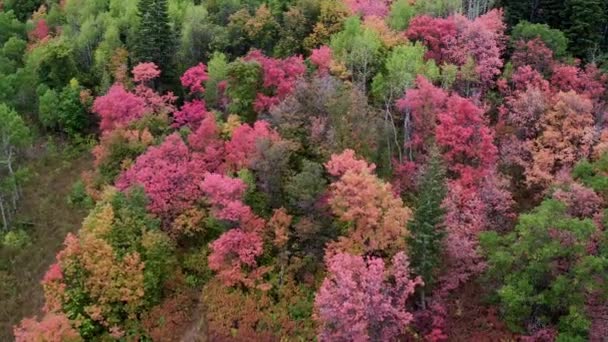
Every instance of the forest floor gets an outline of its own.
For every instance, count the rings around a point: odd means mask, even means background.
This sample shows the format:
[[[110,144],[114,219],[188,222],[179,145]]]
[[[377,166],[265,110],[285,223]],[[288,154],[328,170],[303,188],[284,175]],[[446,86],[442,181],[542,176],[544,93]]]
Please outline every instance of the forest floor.
[[[20,203],[20,210],[14,223],[15,227],[25,229],[31,240],[29,245],[20,249],[8,248],[0,245],[0,341],[13,341],[12,327],[25,317],[39,315],[44,302],[42,289],[40,282],[48,267],[54,262],[56,253],[60,250],[67,232],[76,232],[86,214],[86,210],[70,206],[67,199],[75,182],[79,179],[82,172],[91,166],[91,157],[86,148],[77,148],[62,146],[52,143],[44,143],[37,146],[28,163],[29,177],[23,188],[23,197]]]
[[[510,342],[518,340],[518,336],[509,331],[503,322],[499,319],[499,314],[494,307],[488,305],[484,301],[484,299],[490,291],[480,284],[478,280],[475,279],[463,285],[463,287],[457,291],[457,295],[451,296],[448,306],[449,313],[447,323],[449,335],[448,341],[459,342]]]

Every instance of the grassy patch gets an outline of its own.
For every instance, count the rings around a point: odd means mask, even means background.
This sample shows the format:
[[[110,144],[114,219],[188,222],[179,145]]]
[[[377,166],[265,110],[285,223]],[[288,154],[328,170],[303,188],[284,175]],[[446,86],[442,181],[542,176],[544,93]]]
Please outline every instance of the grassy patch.
[[[35,149],[28,165],[30,176],[24,187],[24,196],[20,204],[20,209],[13,226],[26,232],[29,239],[28,245],[10,244],[0,247],[0,341],[13,341],[12,327],[25,317],[39,314],[44,302],[40,281],[50,264],[54,262],[55,255],[60,249],[66,234],[77,230],[87,211],[69,205],[67,199],[81,173],[91,166],[91,158],[86,147],[78,148],[61,146],[51,142],[46,142]]]

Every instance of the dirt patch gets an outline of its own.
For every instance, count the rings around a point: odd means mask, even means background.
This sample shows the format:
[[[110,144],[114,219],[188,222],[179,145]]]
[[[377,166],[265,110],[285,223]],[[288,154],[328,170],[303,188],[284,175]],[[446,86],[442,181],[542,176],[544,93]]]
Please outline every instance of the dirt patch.
[[[90,154],[86,152],[55,152],[33,161],[28,165],[32,176],[24,186],[23,196],[15,222],[17,226],[25,227],[31,239],[31,245],[20,250],[10,250],[0,247],[0,341],[13,341],[12,326],[18,323],[22,318],[39,314],[44,301],[40,281],[49,266],[54,262],[55,254],[59,251],[67,233],[77,231],[87,211],[70,207],[66,201],[73,184],[79,179],[81,172],[92,166]]]

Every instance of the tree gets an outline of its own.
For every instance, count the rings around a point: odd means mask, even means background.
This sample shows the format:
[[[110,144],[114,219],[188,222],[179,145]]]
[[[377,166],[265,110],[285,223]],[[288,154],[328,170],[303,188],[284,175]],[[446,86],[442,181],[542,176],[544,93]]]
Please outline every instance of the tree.
[[[404,145],[406,149],[405,155],[409,161],[419,160],[426,155],[429,145],[429,139],[433,138],[437,122],[437,115],[445,110],[448,97],[447,93],[441,89],[436,87],[423,76],[416,77],[416,87],[407,91],[404,96],[396,102],[396,107],[405,115],[404,120]]]
[[[530,142],[530,148],[532,155],[532,163],[526,170],[527,181],[531,185],[535,184],[544,187],[549,185],[557,172],[574,166],[577,161],[589,156],[593,138],[593,118],[591,101],[572,92],[565,93],[561,92],[556,95],[552,106],[541,119],[542,132],[535,141]]]
[[[259,113],[266,111],[275,106],[289,95],[295,87],[296,81],[303,76],[305,70],[304,62],[301,56],[295,56],[284,59],[277,59],[266,57],[258,50],[253,50],[246,56],[245,60],[251,61],[255,61],[260,64],[262,71],[262,75],[264,91],[257,94],[254,104],[254,109]]]
[[[411,19],[415,16],[416,12],[415,4],[413,6],[409,0],[397,0],[392,3],[389,14],[387,19],[389,26],[393,29],[398,31],[402,31],[406,29],[409,25]]]
[[[571,42],[570,48],[573,53],[577,56],[590,60],[595,51],[599,50],[602,37],[602,24],[606,19],[605,15],[606,3],[600,0],[569,0],[565,1],[566,11],[569,14],[566,32]]]
[[[351,17],[344,22],[344,30],[332,36],[330,45],[333,53],[336,60],[343,62],[349,70],[352,76],[354,81],[364,89],[366,89],[368,81],[370,80],[380,66],[380,55],[382,44],[380,38],[376,32],[370,29],[362,27],[360,19],[356,17]]]
[[[7,41],[12,37],[21,38],[25,38],[25,25],[17,19],[14,12],[10,10],[0,12],[0,44],[3,44]]]
[[[478,179],[487,175],[497,158],[497,149],[493,142],[493,136],[491,131],[485,124],[482,116],[483,111],[469,100],[453,94],[447,101],[446,110],[438,115],[439,123],[436,128],[436,135],[437,143],[443,151],[443,156],[448,170],[466,183],[474,183]]]
[[[326,254],[332,255],[336,253],[346,252],[361,255],[373,253],[384,253],[392,255],[405,247],[405,238],[408,233],[406,225],[411,216],[411,210],[393,192],[390,184],[385,183],[370,172],[376,166],[368,165],[365,161],[356,159],[352,150],[347,150],[339,155],[333,155],[331,159],[325,166],[330,174],[336,175],[339,179],[330,185],[329,205],[333,213],[340,222],[346,224],[345,235],[340,237],[337,241],[328,245]]]
[[[345,3],[350,9],[353,14],[360,15],[364,17],[372,16],[385,17],[388,13],[390,1],[384,0],[377,0],[379,1],[371,0],[346,0]]]
[[[101,118],[100,127],[102,131],[110,131],[118,127],[124,126],[142,117],[145,112],[145,104],[143,100],[134,94],[127,92],[123,85],[119,84],[114,84],[104,96],[99,97],[94,101],[93,108],[93,112],[97,113]]]
[[[254,288],[258,285],[262,290],[268,286],[259,282],[264,274],[269,270],[267,267],[259,267],[256,258],[262,255],[263,251],[263,241],[256,232],[246,232],[240,229],[232,229],[222,235],[210,245],[211,253],[208,260],[210,269],[218,272],[218,276],[225,286],[229,286],[242,285],[246,287]]]
[[[262,80],[263,76],[261,66],[255,62],[250,62],[241,59],[229,64],[227,72],[227,84],[226,93],[228,100],[228,112],[237,114],[246,122],[252,123],[256,121],[257,115],[253,105],[257,97],[257,91],[262,88]]]
[[[392,136],[387,136],[387,146],[395,145],[400,162],[404,159],[398,132],[399,121],[393,115],[393,108],[398,97],[403,95],[408,89],[413,87],[417,77],[425,77],[431,80],[438,78],[439,70],[433,60],[425,61],[424,58],[426,51],[423,45],[417,43],[413,44],[408,44],[395,47],[388,56],[385,63],[384,71],[375,76],[372,83],[372,92],[378,100],[382,102],[385,113],[385,125],[392,128],[393,133]],[[404,135],[406,142],[409,140],[408,132],[411,122],[407,116],[404,119]]]
[[[39,322],[32,318],[23,320],[20,325],[14,329],[15,339],[16,342],[42,341],[55,341],[78,342],[82,341],[82,339],[76,330],[72,326],[68,318],[63,314],[52,314],[46,314]]]
[[[28,146],[31,142],[32,137],[29,129],[19,114],[4,104],[0,104],[0,170],[5,174],[4,179],[0,179],[0,216],[2,220],[4,231],[8,230],[12,215],[17,209],[17,203],[21,196],[20,180],[21,172],[17,167],[17,163],[20,150]]]
[[[539,38],[546,46],[552,50],[556,57],[561,58],[565,56],[567,51],[569,41],[565,34],[561,30],[551,28],[546,24],[534,24],[524,20],[512,28],[511,37],[512,44],[521,40],[530,41]]]
[[[179,135],[175,133],[165,139],[163,143],[156,147],[152,147],[144,154],[138,157],[133,165],[118,178],[116,185],[121,190],[125,190],[132,186],[142,186],[150,200],[148,207],[150,211],[167,222],[178,216],[181,212],[194,206],[194,204],[203,194],[200,184],[204,176],[205,168],[192,154]]]
[[[136,34],[136,41],[133,48],[136,60],[139,62],[150,62],[154,63],[164,71],[164,78],[169,79],[173,76],[174,64],[174,55],[176,47],[176,38],[170,25],[166,0],[139,0],[138,7],[140,21],[137,27]]]
[[[71,233],[66,236],[63,249],[56,255],[56,263],[49,268],[42,282],[45,298],[45,312],[51,316],[55,314],[62,316],[77,330],[82,340],[94,340],[109,336],[116,338],[142,334],[138,322],[139,314],[162,300],[164,283],[170,278],[171,271],[175,266],[172,243],[166,235],[159,231],[158,222],[146,212],[146,199],[141,191],[133,191],[128,196],[113,189],[107,189],[103,198],[88,215],[77,235]],[[39,324],[44,326],[45,320]],[[28,324],[26,319],[23,326]]]
[[[441,255],[443,238],[445,234],[443,223],[444,209],[441,205],[446,194],[445,173],[439,153],[436,149],[432,149],[429,161],[424,171],[420,185],[412,220],[407,224],[410,235],[407,239],[412,267],[416,274],[420,275],[424,281],[424,285],[420,290],[420,301],[424,311],[426,308],[426,293],[433,286]]]
[[[586,295],[595,291],[600,283],[605,281],[606,270],[605,239],[594,242],[598,228],[590,218],[577,218],[569,215],[565,204],[550,199],[545,201],[530,213],[521,215],[514,231],[504,236],[500,236],[495,232],[482,233],[481,244],[488,259],[490,278],[498,283],[497,295],[506,320],[511,328],[521,330],[525,321],[536,321],[544,325],[557,324],[559,335],[558,340],[586,340],[590,322],[585,312]]]
[[[82,102],[81,95],[82,88],[77,80],[73,79],[70,84],[66,85],[59,94],[50,88],[39,98],[39,117],[41,122],[46,128],[63,132],[73,138],[82,133],[85,133],[89,126],[89,117],[85,106],[86,104]]]
[[[382,259],[373,257],[369,258],[347,254],[338,254],[327,259],[327,265],[328,273],[316,295],[315,302],[315,313],[313,317],[319,324],[318,340],[323,341],[392,341],[404,336],[407,327],[413,319],[413,315],[406,310],[406,302],[409,296],[413,293],[416,286],[422,283],[419,277],[412,279],[410,273],[408,257],[402,252],[398,252],[392,259],[392,267],[386,267]]]

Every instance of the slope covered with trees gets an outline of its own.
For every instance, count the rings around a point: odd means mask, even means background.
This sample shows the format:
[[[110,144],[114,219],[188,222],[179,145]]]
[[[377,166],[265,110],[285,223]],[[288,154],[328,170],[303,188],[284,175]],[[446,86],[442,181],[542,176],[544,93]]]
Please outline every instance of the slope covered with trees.
[[[608,182],[607,69],[608,10],[603,1],[363,0],[50,0],[0,2],[0,210],[5,244],[17,235],[10,219],[18,212],[24,178],[23,157],[38,136],[56,136],[74,146],[93,139],[93,163],[76,185],[70,200],[90,211],[77,231],[69,233],[41,281],[45,302],[39,313],[13,326],[16,341],[284,341],[459,341],[463,340],[602,341],[608,334]]]

